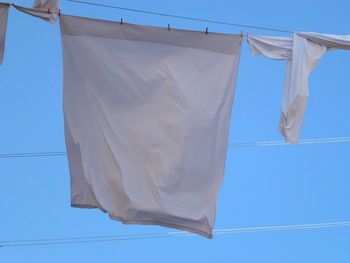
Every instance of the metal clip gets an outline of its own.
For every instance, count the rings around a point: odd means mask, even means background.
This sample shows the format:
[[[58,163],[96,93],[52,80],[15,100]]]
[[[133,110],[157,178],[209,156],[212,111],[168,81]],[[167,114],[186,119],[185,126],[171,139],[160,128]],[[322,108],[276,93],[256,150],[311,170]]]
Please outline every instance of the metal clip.
[[[206,27],[205,35],[206,34],[208,34],[208,27]]]

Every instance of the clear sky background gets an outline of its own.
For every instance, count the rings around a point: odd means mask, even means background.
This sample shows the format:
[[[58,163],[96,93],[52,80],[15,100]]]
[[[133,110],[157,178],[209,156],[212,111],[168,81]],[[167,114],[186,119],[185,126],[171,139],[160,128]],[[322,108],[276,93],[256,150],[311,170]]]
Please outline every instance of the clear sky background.
[[[232,228],[350,221],[350,166],[349,161],[350,143],[251,148],[236,148],[228,150],[224,182],[220,193],[215,228]],[[216,236],[211,240],[201,237],[172,238],[54,246],[0,248],[0,262],[52,263],[73,262],[179,262],[302,263],[319,262],[350,263],[350,227],[326,229],[249,233]],[[49,24],[11,8],[8,25],[5,59],[0,68],[0,153],[55,151],[65,151],[62,103],[62,59],[59,26]],[[69,172],[66,156],[54,157],[0,159],[0,240],[8,240],[150,233],[165,233],[173,230],[154,226],[123,225],[119,222],[110,220],[107,215],[97,210],[70,208]],[[346,0],[326,1],[282,0],[190,1],[133,0],[129,1],[96,0],[96,2],[161,12],[299,31],[313,31],[323,33],[350,34],[350,2]],[[244,40],[242,51],[230,130],[230,143],[283,140],[278,131],[285,66],[285,61],[274,61],[261,57],[252,57]],[[302,138],[312,138],[350,136],[350,73],[350,51],[337,51],[327,53],[310,76],[310,97],[302,132]],[[240,33],[240,28],[131,13],[117,10],[78,5],[61,0],[61,8],[63,13],[120,21],[121,16],[126,22],[167,27],[168,22],[173,27],[197,30],[205,30],[230,33]],[[285,36],[289,34],[244,29],[244,33]],[[31,6],[32,1],[13,1],[24,6]]]

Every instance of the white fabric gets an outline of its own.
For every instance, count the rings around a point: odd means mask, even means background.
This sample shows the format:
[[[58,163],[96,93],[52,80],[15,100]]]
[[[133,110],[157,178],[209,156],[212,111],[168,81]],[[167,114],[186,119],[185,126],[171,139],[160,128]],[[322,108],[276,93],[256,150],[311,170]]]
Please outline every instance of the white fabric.
[[[98,208],[108,213],[112,219],[116,219],[125,223],[154,224],[186,230],[211,238],[215,215],[217,196],[223,177],[231,109],[234,94],[237,71],[242,40],[240,36],[189,31],[143,26],[117,23],[62,15],[60,19],[64,62],[64,109],[66,142],[70,164],[72,206]]]
[[[0,65],[1,65],[3,60],[5,47],[6,37],[7,22],[8,18],[8,13],[10,5],[8,4],[0,3]]]
[[[59,0],[35,0],[33,4],[33,8],[36,9],[46,10],[51,9],[49,10],[54,10],[58,11],[59,9]]]
[[[280,125],[280,130],[287,142],[295,144],[298,142],[308,98],[308,78],[313,68],[317,65],[324,54],[331,49],[350,49],[350,36],[342,36],[313,33],[294,33],[293,38],[279,37],[268,37],[248,36],[247,40],[253,54],[258,55],[263,55],[272,59],[287,59],[287,63],[284,93],[282,105],[282,111]]]
[[[29,8],[13,4],[14,7],[20,11],[28,14],[42,19],[52,24],[53,24],[57,21],[59,9],[59,0],[36,0],[33,5],[33,8]]]

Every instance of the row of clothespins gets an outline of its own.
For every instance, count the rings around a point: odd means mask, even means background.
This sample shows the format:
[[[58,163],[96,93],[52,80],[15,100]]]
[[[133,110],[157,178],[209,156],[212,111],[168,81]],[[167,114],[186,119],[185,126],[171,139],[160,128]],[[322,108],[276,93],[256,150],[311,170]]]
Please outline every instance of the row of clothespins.
[[[53,11],[49,9],[47,11],[48,14],[57,14],[59,17],[61,14],[61,9],[58,10],[58,12]],[[205,34],[208,34],[209,33],[208,28],[209,27],[206,27],[205,32]],[[244,33],[243,35],[243,30],[241,30],[240,35],[243,39]],[[123,20],[122,17],[120,20],[120,24],[123,25]],[[171,28],[169,23],[168,26],[168,31],[171,31]],[[12,2],[11,5],[13,5]],[[248,36],[248,34],[245,35]]]
[[[208,34],[209,33],[208,28],[209,27],[206,27],[205,34]],[[243,39],[244,33],[243,35],[243,30],[241,30],[240,35]],[[171,28],[169,23],[167,27],[169,32],[170,30],[171,32]],[[120,24],[123,25],[123,22],[124,24],[122,17],[120,20]],[[248,36],[248,33],[245,35]]]

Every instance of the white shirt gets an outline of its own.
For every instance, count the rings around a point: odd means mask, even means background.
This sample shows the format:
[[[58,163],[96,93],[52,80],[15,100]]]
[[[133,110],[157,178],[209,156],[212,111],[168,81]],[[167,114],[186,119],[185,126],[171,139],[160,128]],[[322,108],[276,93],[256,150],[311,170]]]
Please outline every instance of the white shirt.
[[[317,65],[324,54],[331,49],[350,49],[350,36],[343,36],[313,33],[294,33],[293,38],[283,37],[271,37],[247,36],[248,43],[253,54],[258,55],[263,55],[272,59],[287,60],[287,66],[286,71],[284,93],[282,105],[282,111],[280,123],[280,130],[287,142],[295,144],[298,142],[308,98],[308,78],[313,68]]]

